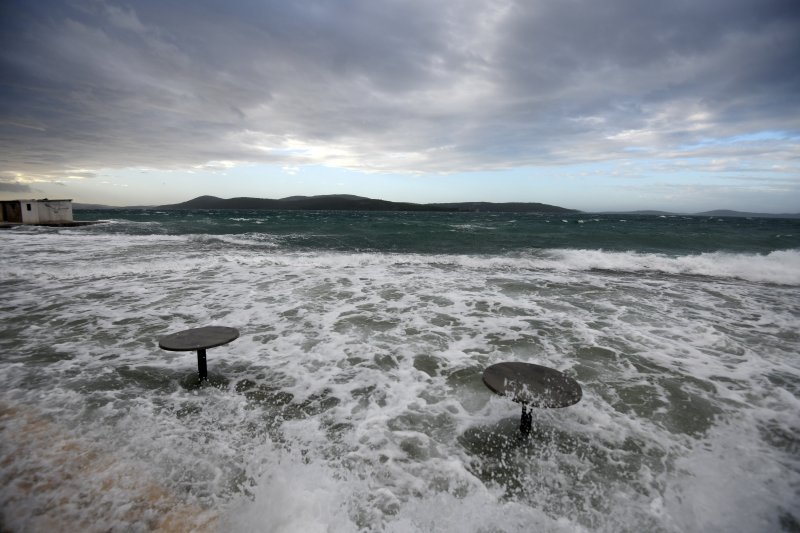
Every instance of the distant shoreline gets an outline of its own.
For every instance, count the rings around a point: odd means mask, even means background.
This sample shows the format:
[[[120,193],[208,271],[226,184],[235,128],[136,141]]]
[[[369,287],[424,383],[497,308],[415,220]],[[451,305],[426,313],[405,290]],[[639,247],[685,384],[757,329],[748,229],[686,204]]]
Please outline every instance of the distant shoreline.
[[[77,210],[115,210],[119,209],[164,210],[227,209],[234,210],[279,210],[360,211],[387,212],[391,211],[408,212],[460,212],[464,213],[487,212],[562,214],[641,216],[687,216],[800,219],[800,213],[764,213],[729,210],[716,210],[692,213],[649,210],[588,212],[546,204],[530,202],[507,202],[503,203],[483,202],[464,202],[420,204],[405,202],[395,202],[350,195],[321,195],[319,196],[296,196],[280,199],[266,199],[245,197],[225,199],[212,196],[201,196],[183,203],[147,206],[115,206],[74,203],[73,208]]]
[[[212,196],[201,196],[183,203],[154,206],[146,206],[126,207],[130,209],[159,209],[164,210],[197,209],[226,209],[269,210],[370,211],[387,212],[391,211],[410,212],[525,212],[555,214],[575,214],[581,211],[546,204],[529,202],[514,202],[502,203],[480,202],[440,203],[419,204],[408,202],[395,202],[350,195],[323,195],[319,196],[296,196],[280,199],[268,199],[244,197],[225,199]],[[73,204],[74,209],[126,209],[117,207],[80,204]]]
[[[28,227],[32,226],[53,227],[78,227],[99,224],[99,221],[64,221],[60,222],[34,223],[18,223],[14,222],[12,223],[6,222],[0,223],[0,229],[9,229],[21,226]]]

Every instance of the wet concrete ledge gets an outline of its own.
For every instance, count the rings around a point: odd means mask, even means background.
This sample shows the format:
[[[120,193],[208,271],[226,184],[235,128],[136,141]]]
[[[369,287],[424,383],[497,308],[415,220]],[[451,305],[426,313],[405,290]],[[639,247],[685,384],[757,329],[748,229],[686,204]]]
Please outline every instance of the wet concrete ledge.
[[[75,227],[92,225],[100,223],[100,221],[71,221],[67,222],[60,222],[38,223],[28,223],[26,224],[20,223],[0,222],[0,229],[9,229],[20,226],[33,226],[56,227]]]

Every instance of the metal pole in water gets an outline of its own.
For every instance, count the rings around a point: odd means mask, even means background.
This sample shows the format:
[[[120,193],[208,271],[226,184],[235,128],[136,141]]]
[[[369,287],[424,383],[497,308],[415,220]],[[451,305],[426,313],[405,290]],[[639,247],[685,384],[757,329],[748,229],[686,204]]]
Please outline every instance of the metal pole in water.
[[[520,430],[522,434],[526,436],[530,434],[532,429],[532,411],[528,411],[525,403],[522,403],[522,412],[520,424]]]
[[[522,405],[522,413],[519,427],[522,436],[529,436],[532,430],[532,411],[528,411],[528,405],[539,408],[557,408],[570,406],[580,401],[582,394],[582,389],[576,381],[557,370],[539,365],[521,362],[505,362],[492,365],[484,370],[482,378],[485,385],[491,390],[497,394],[511,398]]]
[[[199,378],[201,382],[207,380],[207,370],[206,349],[202,348],[197,350],[198,366]]]

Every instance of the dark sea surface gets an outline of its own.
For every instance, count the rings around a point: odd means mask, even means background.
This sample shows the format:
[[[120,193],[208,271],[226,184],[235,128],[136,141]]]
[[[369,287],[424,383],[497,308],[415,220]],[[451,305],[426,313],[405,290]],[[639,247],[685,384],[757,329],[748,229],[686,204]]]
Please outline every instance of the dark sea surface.
[[[103,222],[82,228],[22,227],[1,231],[0,391],[0,528],[12,531],[71,530],[492,532],[507,531],[800,531],[800,220],[677,216],[339,212],[114,210],[75,212],[75,219]],[[520,406],[491,393],[480,380],[484,367],[503,361],[524,361],[556,368],[580,382],[584,398],[571,408],[534,410],[531,436],[519,436]],[[237,327],[242,335],[230,344],[208,350],[209,385],[197,386],[195,354],[160,350],[158,336],[206,324]]]
[[[129,234],[169,234],[246,235],[262,242],[268,238],[285,250],[398,253],[491,254],[522,253],[537,249],[583,249],[664,253],[673,255],[721,251],[727,252],[768,253],[775,250],[800,249],[800,222],[796,219],[736,218],[686,216],[596,215],[587,214],[547,215],[524,213],[350,212],[226,210],[174,211],[129,210],[125,211],[78,211],[81,220],[121,219],[149,224],[129,225],[117,230]]]

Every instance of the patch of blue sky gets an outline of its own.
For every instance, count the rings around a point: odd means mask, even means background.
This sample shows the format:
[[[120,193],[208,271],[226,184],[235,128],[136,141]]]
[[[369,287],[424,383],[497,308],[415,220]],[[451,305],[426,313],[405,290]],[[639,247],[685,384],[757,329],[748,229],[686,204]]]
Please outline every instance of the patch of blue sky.
[[[792,133],[784,131],[772,130],[766,130],[764,131],[756,132],[732,136],[715,138],[705,138],[695,143],[683,145],[678,148],[681,151],[689,151],[701,148],[706,148],[716,146],[728,146],[747,143],[774,142],[800,142],[800,134]]]
[[[633,153],[643,153],[652,152],[653,150],[652,148],[640,146],[627,146],[629,147],[625,147],[621,150],[624,152]]]

